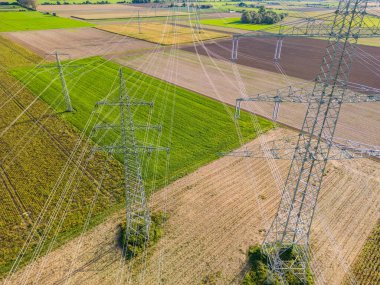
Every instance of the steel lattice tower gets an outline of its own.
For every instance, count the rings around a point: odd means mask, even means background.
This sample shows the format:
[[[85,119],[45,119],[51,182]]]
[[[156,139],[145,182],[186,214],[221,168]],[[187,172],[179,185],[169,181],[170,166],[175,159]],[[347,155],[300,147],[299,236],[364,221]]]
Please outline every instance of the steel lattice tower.
[[[135,131],[139,129],[145,130],[152,129],[161,130],[161,126],[151,125],[135,125],[133,117],[132,106],[143,106],[152,107],[154,103],[143,101],[135,101],[131,100],[128,94],[125,80],[123,75],[122,68],[119,72],[120,81],[119,96],[118,101],[102,101],[97,103],[97,106],[110,106],[119,108],[120,119],[118,124],[109,125],[105,124],[95,126],[95,131],[112,129],[120,132],[120,138],[113,146],[98,147],[98,149],[112,153],[117,153],[122,155],[124,171],[124,184],[126,204],[126,228],[125,243],[127,246],[129,242],[139,244],[143,243],[146,246],[149,240],[149,231],[151,224],[151,220],[144,183],[142,176],[142,167],[140,157],[140,153],[145,151],[150,152],[157,150],[161,150],[168,151],[168,148],[139,145],[136,139]],[[127,252],[126,247],[123,252]],[[133,256],[128,257],[133,258]]]
[[[318,74],[316,78],[312,96],[319,99],[309,102],[306,114],[286,180],[278,210],[264,241],[263,247],[268,256],[272,271],[283,277],[288,270],[301,280],[306,281],[306,271],[308,260],[309,235],[324,172],[328,158],[342,103],[347,87],[352,61],[352,53],[360,31],[367,4],[367,0],[341,0],[337,9],[331,29],[328,45]],[[288,262],[283,256],[289,249],[297,252],[297,260]],[[327,147],[322,147],[327,140]],[[324,159],[316,159],[320,156]]]
[[[141,164],[135,136],[135,129],[131,109],[131,102],[127,92],[125,80],[121,68],[120,71],[120,92],[119,97],[120,103],[120,126],[122,151],[124,162],[124,180],[126,200],[126,240],[138,240],[143,239],[147,242],[149,239],[149,230],[151,222],[141,170]]]

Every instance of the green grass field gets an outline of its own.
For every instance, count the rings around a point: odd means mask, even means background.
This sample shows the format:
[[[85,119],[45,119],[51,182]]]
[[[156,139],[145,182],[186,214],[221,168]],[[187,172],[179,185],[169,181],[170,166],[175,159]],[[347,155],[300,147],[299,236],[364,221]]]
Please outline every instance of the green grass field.
[[[171,147],[169,175],[170,182],[189,173],[218,157],[218,152],[232,150],[240,145],[233,114],[233,108],[224,106],[223,104],[195,93],[140,73],[128,68],[123,68],[131,98],[151,100],[155,103],[151,119],[151,123],[162,124],[163,128],[162,136],[152,130],[149,134],[147,143],[157,145]],[[67,82],[69,87],[75,113],[64,114],[63,117],[80,130],[83,129],[96,103],[101,100],[112,90],[111,98],[115,99],[118,93],[117,77],[119,66],[98,57],[77,61],[75,65],[80,64],[85,65],[84,69],[72,69],[67,77]],[[146,178],[147,186],[152,189],[155,182],[159,187],[164,184],[165,161],[162,155],[156,158],[160,161],[155,165],[147,162],[145,168],[147,172]],[[60,84],[57,79],[42,95],[42,99],[51,105],[57,112],[64,111],[65,107],[62,100],[57,101],[57,96],[61,96],[60,91]],[[244,113],[238,122],[242,135],[243,142],[253,139],[256,135],[250,122],[250,117],[249,113]],[[36,94],[50,83],[53,75],[47,71],[39,74],[36,78],[28,87]],[[136,121],[142,124],[148,117],[146,108],[142,107],[136,111]],[[106,137],[100,144],[110,144],[120,136],[116,133],[108,133]],[[111,122],[119,117],[118,110],[112,110],[105,121]],[[12,74],[21,79],[30,69],[17,69]],[[260,119],[263,129],[267,130],[273,126],[270,122]],[[140,141],[146,133],[138,134]],[[158,142],[160,136],[162,140]]]
[[[93,25],[82,21],[69,19],[50,15],[45,15],[39,12],[31,11],[24,11],[22,12],[0,12],[0,32],[22,31],[33,30],[41,30],[54,29],[67,28],[88,27]]]
[[[241,22],[239,18],[222,18],[218,19],[207,19],[201,20],[201,24],[208,25],[218,26],[232,28],[247,30],[255,31],[265,29],[270,27],[273,25],[263,24],[246,24]]]

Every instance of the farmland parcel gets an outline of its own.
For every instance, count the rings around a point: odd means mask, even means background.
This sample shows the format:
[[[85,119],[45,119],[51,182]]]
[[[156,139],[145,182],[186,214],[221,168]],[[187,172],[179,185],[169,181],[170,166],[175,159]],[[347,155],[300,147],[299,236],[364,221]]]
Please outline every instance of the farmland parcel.
[[[99,167],[107,167],[113,179],[105,178],[104,182],[109,191],[100,194],[93,208],[94,218],[91,223],[97,221],[116,205],[122,202],[123,190],[114,183],[120,175],[120,164],[113,158],[106,163],[104,155],[97,154],[85,164],[83,160],[79,160],[80,152],[87,154],[92,145],[82,142],[78,133],[60,119],[58,115],[45,103],[37,99],[19,82],[8,73],[9,69],[27,65],[29,69],[42,59],[35,55],[5,39],[0,36],[0,103],[2,107],[2,115],[0,119],[0,153],[1,157],[0,178],[1,201],[0,206],[0,241],[1,245],[0,258],[0,276],[8,272],[25,242],[29,242],[30,248],[26,251],[20,265],[30,260],[32,251],[42,239],[46,240],[46,244],[41,248],[41,252],[45,252],[49,244],[54,248],[64,240],[78,233],[86,217],[89,203],[97,193],[97,186],[100,180],[100,173],[95,170]],[[72,174],[63,171],[66,165]],[[55,235],[58,240],[50,244]],[[59,213],[54,213],[54,209],[61,209]],[[47,225],[51,221],[49,231]],[[54,221],[50,218],[55,216]],[[72,185],[67,181],[72,181]],[[59,178],[63,179],[60,183]]]
[[[207,31],[199,31],[194,28],[177,26],[176,25],[161,23],[148,23],[140,24],[134,22],[127,25],[104,25],[98,26],[98,28],[107,31],[136,38],[139,39],[164,45],[169,45],[202,41],[206,40],[226,37],[227,35],[223,33]]]
[[[91,24],[76,20],[56,17],[56,16],[41,14],[43,13],[32,11],[25,11],[23,12],[0,12],[0,32],[20,31],[31,30],[39,30],[54,29],[67,28],[88,27],[93,25]]]

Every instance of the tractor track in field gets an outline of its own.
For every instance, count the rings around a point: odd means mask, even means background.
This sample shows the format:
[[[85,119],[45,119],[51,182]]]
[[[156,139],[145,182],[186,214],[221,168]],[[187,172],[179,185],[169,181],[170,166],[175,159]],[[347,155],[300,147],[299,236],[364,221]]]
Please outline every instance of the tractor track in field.
[[[0,87],[13,101],[30,119],[34,123],[42,130],[48,135],[53,142],[55,142],[61,152],[69,159],[71,154],[67,149],[44,125],[40,123],[40,120],[36,118],[27,110],[25,108],[19,100],[13,96],[13,98],[11,93],[0,80]],[[89,180],[94,186],[98,187],[99,185],[98,181],[94,178],[91,172],[86,169],[80,164],[77,161],[73,161],[76,166],[84,173]],[[13,51],[19,55],[23,58],[29,61],[34,64],[37,62],[26,56],[18,50],[2,41],[0,43]],[[7,75],[12,76],[5,70],[3,71],[7,73]],[[48,118],[52,117],[54,115],[49,115]]]
[[[24,221],[26,225],[30,225],[32,224],[30,219],[25,218],[25,213],[28,214],[28,211],[21,199],[10,179],[6,172],[6,171],[2,165],[0,165],[0,178],[4,185],[6,190],[11,198],[14,205],[19,213],[21,217]]]

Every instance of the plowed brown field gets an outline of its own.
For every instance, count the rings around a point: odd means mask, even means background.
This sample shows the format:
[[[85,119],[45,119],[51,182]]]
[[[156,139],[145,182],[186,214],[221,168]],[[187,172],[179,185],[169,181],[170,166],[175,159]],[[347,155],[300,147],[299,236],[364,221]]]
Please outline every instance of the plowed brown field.
[[[43,57],[50,53],[57,51],[61,53],[68,54],[62,59],[73,58],[81,58],[99,55],[109,55],[134,53],[153,49],[157,45],[150,43],[92,28],[80,28],[78,29],[64,29],[54,30],[36,31],[18,32],[4,33],[6,37],[16,42],[33,51]]]
[[[287,75],[300,78],[307,80],[313,80],[319,71],[320,66],[328,42],[323,40],[301,38],[303,39],[291,38],[286,38],[283,42],[280,64]],[[279,71],[273,63],[273,59],[276,46],[276,38],[266,39],[243,38],[239,40],[239,54],[237,62],[239,64],[279,73]],[[354,56],[354,61],[350,78],[352,82],[368,85],[373,87],[380,88],[380,81],[377,74],[368,62],[368,57],[365,63]],[[224,58],[228,60],[231,58],[231,49],[232,41],[230,40],[220,40],[210,43],[205,43],[204,46],[192,47],[188,47],[182,48],[185,50],[199,53],[203,55],[209,55],[218,58]],[[380,60],[380,48],[359,45],[358,48],[366,52],[378,60]]]
[[[56,251],[43,258],[29,271],[31,275],[26,275],[26,270],[19,272],[10,284],[19,284],[20,278],[27,278],[29,284],[114,284],[119,280],[123,284],[198,284],[208,275],[218,276],[218,284],[237,284],[243,275],[246,262],[246,251],[250,245],[261,242],[275,213],[279,198],[279,189],[274,182],[272,174],[278,169],[279,177],[284,177],[287,171],[288,161],[277,161],[270,168],[265,160],[257,160],[233,157],[224,157],[179,180],[153,195],[151,205],[154,210],[160,209],[170,213],[164,236],[150,251],[145,261],[135,268],[133,276],[129,273],[127,265],[120,266],[120,253],[115,244],[117,226],[122,214],[116,215],[79,239],[75,239]],[[312,233],[313,268],[321,284],[340,284],[379,217],[380,195],[380,171],[376,162],[365,160],[328,163],[327,172],[320,197]],[[259,141],[268,140],[292,133],[279,128],[246,145],[248,149],[254,149],[260,145]]]

